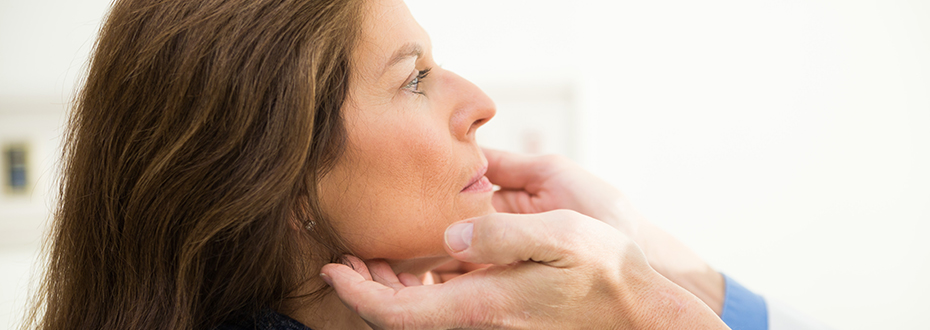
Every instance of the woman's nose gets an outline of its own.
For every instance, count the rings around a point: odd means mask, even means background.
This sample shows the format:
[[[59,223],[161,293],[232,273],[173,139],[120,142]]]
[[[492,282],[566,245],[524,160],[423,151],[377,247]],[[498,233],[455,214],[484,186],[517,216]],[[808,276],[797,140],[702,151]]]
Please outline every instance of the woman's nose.
[[[456,138],[463,140],[474,139],[475,131],[496,115],[496,107],[493,101],[479,88],[469,81],[449,71],[449,81],[451,89],[449,96],[455,98],[453,111],[450,123],[452,131]]]

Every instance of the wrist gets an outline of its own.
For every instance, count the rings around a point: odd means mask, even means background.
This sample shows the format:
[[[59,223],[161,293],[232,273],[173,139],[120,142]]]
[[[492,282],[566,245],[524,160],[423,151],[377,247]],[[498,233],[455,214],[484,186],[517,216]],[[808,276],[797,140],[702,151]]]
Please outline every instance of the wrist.
[[[680,286],[697,297],[712,310],[718,316],[722,314],[725,295],[725,281],[723,275],[708,266],[704,271],[695,270],[687,272],[677,273],[670,272],[669,280]]]
[[[711,267],[695,253],[682,243],[668,233],[649,223],[643,222],[637,242],[643,250],[651,267],[664,277],[696,296],[719,316],[722,312],[725,294],[725,282],[723,276]]]
[[[650,273],[635,277],[627,277],[628,283],[632,282],[638,288],[630,292],[629,299],[625,299],[626,304],[621,304],[617,315],[621,315],[622,323],[616,324],[614,328],[631,329],[727,329],[718,316],[700,299],[655,271],[650,269]]]

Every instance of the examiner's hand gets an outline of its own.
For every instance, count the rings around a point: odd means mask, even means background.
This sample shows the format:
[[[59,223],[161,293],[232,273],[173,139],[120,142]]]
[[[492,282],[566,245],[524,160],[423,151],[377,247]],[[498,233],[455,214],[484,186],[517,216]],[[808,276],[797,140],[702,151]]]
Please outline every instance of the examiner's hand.
[[[492,201],[497,212],[529,214],[545,212],[560,209],[570,209],[599,220],[611,225],[635,240],[643,222],[641,218],[629,204],[621,192],[616,188],[590,173],[565,157],[554,155],[530,156],[489,149],[482,149],[488,161],[488,170],[486,175],[491,182],[502,188],[495,192]]]
[[[490,166],[486,175],[492,183],[500,186],[501,190],[495,192],[492,201],[497,212],[516,213],[537,213],[560,209],[570,209],[604,222],[619,230],[635,241],[644,252],[650,265],[661,274],[699,297],[719,315],[722,311],[724,295],[724,281],[722,276],[682,243],[666,232],[653,225],[637,212],[619,190],[566,158],[559,156],[530,156],[489,149],[483,149]]]
[[[411,274],[394,275],[389,266],[381,261],[371,261],[367,266],[358,259],[350,259],[356,270],[340,264],[327,264],[322,271],[344,303],[377,329],[438,329],[461,328],[556,329],[728,329],[717,316],[694,296],[670,282],[649,267],[641,251],[626,235],[603,223],[572,211],[562,210],[532,215],[495,214],[454,223],[446,231],[446,251],[458,260],[473,263],[489,263],[495,266],[473,271],[441,284],[423,285]]]

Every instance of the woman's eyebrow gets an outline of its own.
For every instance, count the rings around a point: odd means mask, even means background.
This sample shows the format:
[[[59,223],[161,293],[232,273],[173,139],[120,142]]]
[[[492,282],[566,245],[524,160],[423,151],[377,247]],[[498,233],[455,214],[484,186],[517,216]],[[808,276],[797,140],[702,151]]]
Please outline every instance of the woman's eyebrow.
[[[419,58],[422,54],[422,47],[420,44],[411,42],[405,44],[396,50],[390,60],[385,66],[382,71],[382,75],[391,67],[402,61],[407,58],[411,57],[415,57]]]

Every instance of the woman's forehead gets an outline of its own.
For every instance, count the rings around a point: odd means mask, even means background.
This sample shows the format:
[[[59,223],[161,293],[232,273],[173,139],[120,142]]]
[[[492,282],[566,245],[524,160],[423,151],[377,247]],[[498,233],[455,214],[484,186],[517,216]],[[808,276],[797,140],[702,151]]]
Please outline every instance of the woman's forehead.
[[[389,68],[388,67],[409,57],[417,57],[421,58],[429,54],[431,46],[429,38],[426,32],[415,20],[404,2],[400,0],[373,0],[366,3],[360,38],[353,56],[356,63],[356,68],[360,69],[364,75],[374,75],[370,78],[376,78]]]

